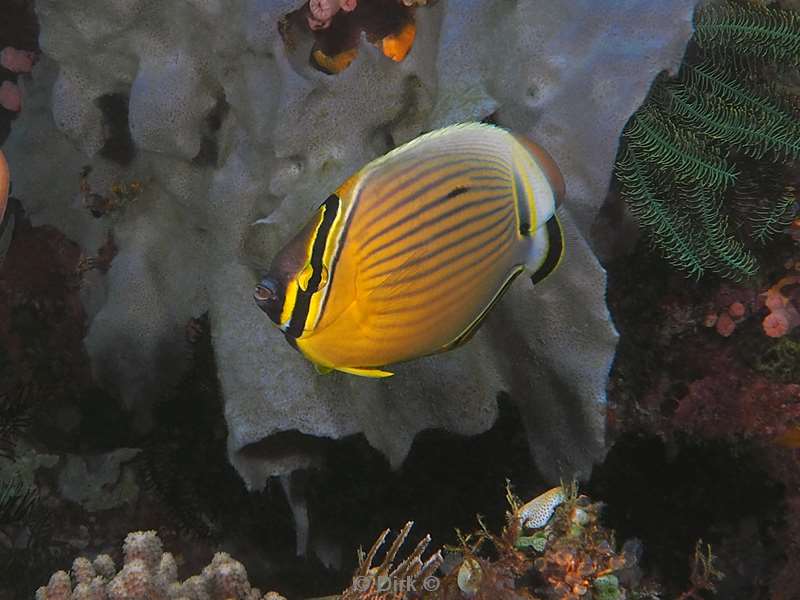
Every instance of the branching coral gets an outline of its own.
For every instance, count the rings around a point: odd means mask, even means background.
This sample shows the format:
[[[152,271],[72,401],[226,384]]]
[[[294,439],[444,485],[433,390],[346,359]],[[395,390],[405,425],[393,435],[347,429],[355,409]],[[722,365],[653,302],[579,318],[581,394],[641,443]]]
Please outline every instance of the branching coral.
[[[625,127],[616,172],[621,191],[641,227],[670,264],[698,278],[708,270],[736,281],[754,274],[758,266],[751,247],[767,242],[790,222],[796,210],[795,189],[782,177],[763,178],[763,171],[775,163],[787,163],[800,158],[800,124],[794,107],[770,81],[763,63],[737,60],[737,56],[758,57],[771,63],[795,63],[800,57],[796,46],[800,36],[800,18],[793,13],[775,8],[742,7],[728,1],[715,4],[716,8],[699,10],[695,17],[696,52],[682,66],[676,79],[661,75],[648,98]],[[784,182],[777,190],[773,189],[775,180]]]
[[[398,534],[388,549],[382,561],[378,565],[373,564],[379,549],[383,546],[390,531],[387,529],[380,534],[368,553],[359,552],[359,565],[353,576],[352,583],[341,595],[341,600],[401,600],[418,597],[425,591],[435,591],[438,587],[438,581],[433,575],[443,562],[441,552],[437,551],[423,562],[422,557],[430,542],[430,536],[425,536],[417,545],[408,557],[395,566],[394,562],[414,523],[409,521]]]
[[[173,600],[286,600],[275,592],[269,592],[263,596],[259,590],[251,586],[244,566],[224,552],[215,554],[211,563],[203,569],[201,574],[193,576],[181,582],[178,578],[177,564],[172,554],[163,552],[161,542],[155,531],[132,532],[126,537],[123,548],[124,562],[121,569],[117,572],[113,560],[107,555],[98,555],[93,561],[80,557],[73,562],[71,575],[64,571],[59,571],[53,574],[47,586],[39,588],[36,593],[36,600]]]

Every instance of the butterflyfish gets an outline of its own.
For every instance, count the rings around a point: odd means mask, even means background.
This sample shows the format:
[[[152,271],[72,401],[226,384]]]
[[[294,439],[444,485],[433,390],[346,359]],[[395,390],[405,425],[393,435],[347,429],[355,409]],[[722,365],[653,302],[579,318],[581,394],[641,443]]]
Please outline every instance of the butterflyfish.
[[[286,339],[322,372],[334,370],[373,378],[392,375],[384,366],[453,349],[468,341],[518,274],[528,271],[535,285],[556,268],[563,254],[563,234],[555,212],[565,193],[564,179],[553,159],[543,148],[527,138],[489,124],[464,123],[429,132],[377,158],[356,172],[322,203],[306,226],[278,252],[254,293],[255,302],[285,334]]]

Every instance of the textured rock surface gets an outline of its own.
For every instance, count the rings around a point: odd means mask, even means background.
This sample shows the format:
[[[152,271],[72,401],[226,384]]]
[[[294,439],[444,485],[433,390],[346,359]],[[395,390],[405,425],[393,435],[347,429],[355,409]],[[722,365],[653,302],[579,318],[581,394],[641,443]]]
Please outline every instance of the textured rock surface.
[[[620,130],[660,69],[676,66],[690,33],[691,0],[655,4],[646,0],[527,1],[445,0],[417,12],[417,41],[406,61],[396,65],[366,43],[349,69],[333,78],[311,70],[307,60],[312,38],[297,31],[288,53],[277,31],[277,20],[300,2],[271,0],[37,0],[44,56],[25,91],[24,110],[6,147],[17,197],[23,198],[34,223],[53,223],[92,253],[112,229],[119,251],[108,274],[83,290],[91,325],[86,341],[97,378],[120,393],[128,406],[145,406],[159,389],[175,380],[186,355],[183,339],[185,321],[209,310],[226,409],[230,458],[250,487],[261,487],[269,475],[285,473],[315,460],[318,438],[337,438],[360,432],[397,467],[417,432],[428,427],[473,434],[489,428],[496,417],[496,392],[507,388],[520,408],[537,462],[551,479],[576,471],[584,475],[604,451],[603,415],[606,378],[617,340],[605,306],[605,275],[584,239],[606,191]],[[488,115],[495,110],[500,124],[533,135],[561,162],[568,188],[568,253],[561,269],[534,292],[528,281],[518,280],[472,342],[455,352],[399,366],[393,379],[374,381],[337,374],[321,378],[255,307],[250,295],[259,270],[333,188],[364,162],[434,126]],[[93,165],[92,189],[108,191],[113,181],[143,179],[145,191],[121,212],[94,220],[76,198],[81,165]],[[124,167],[102,157],[112,126],[96,100],[109,94],[128,99],[129,130],[137,155]]]
[[[135,503],[139,490],[133,470],[124,464],[133,459],[140,451],[140,449],[122,448],[109,453],[95,456],[66,455],[63,466],[59,469],[58,480],[59,490],[63,498],[80,504],[89,512],[108,509],[127,503]]]

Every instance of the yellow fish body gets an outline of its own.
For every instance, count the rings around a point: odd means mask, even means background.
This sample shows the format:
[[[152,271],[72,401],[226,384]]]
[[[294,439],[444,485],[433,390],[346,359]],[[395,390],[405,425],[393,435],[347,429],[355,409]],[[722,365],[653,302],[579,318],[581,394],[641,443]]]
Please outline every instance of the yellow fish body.
[[[490,309],[516,276],[527,269],[536,284],[556,267],[563,253],[562,233],[555,211],[564,193],[564,180],[550,156],[532,141],[491,125],[472,123],[447,127],[424,135],[367,164],[325,200],[309,223],[275,256],[269,271],[257,286],[254,296],[258,306],[284,331],[287,340],[323,372],[333,369],[363,376],[379,377],[392,375],[380,367],[452,349],[466,342],[475,332]]]

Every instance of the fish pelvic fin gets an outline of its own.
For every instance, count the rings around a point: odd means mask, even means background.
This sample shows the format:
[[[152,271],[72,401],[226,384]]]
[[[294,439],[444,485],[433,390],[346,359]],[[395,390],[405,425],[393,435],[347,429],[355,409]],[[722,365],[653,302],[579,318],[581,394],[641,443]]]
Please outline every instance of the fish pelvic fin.
[[[374,368],[361,368],[339,367],[335,367],[336,370],[353,375],[371,378],[385,378],[394,375],[394,373]]]
[[[318,374],[325,375],[329,374],[333,371],[332,367],[323,366],[315,363],[314,365],[316,370]]]

